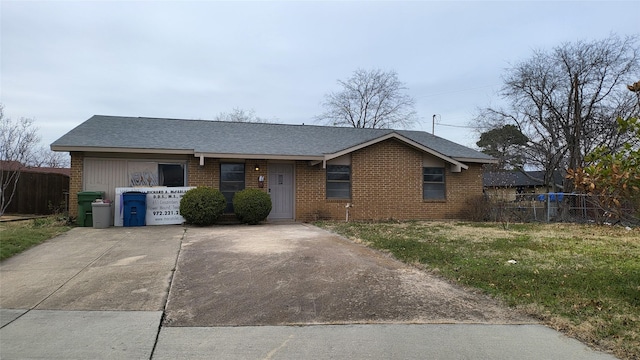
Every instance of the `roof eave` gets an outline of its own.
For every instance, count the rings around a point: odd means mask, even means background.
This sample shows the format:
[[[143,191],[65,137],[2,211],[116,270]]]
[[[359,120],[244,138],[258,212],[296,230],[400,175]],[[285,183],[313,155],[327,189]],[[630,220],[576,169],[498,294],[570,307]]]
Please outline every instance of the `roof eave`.
[[[167,154],[194,155],[195,157],[216,158],[243,159],[256,159],[279,160],[302,160],[321,161],[325,158],[321,155],[293,155],[271,154],[252,154],[230,153],[218,153],[196,152],[191,149],[165,149],[143,148],[100,147],[88,146],[78,146],[50,145],[51,151],[68,152],[96,152],[119,153],[144,153]]]
[[[499,161],[496,159],[490,159],[476,158],[456,157],[454,158],[457,160],[463,162],[477,163],[488,164],[497,164]]]
[[[50,147],[52,151],[65,152],[96,152],[119,153],[145,153],[168,154],[193,154],[195,151],[188,149],[166,149],[144,148],[135,148],[113,147],[78,146],[52,145]]]

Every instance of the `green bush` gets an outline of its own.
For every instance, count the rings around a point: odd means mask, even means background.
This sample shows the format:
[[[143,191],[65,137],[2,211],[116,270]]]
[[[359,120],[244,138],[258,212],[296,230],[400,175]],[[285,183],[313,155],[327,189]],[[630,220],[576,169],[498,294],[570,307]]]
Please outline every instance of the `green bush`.
[[[180,202],[180,213],[188,223],[202,226],[211,225],[222,215],[226,205],[226,201],[223,194],[219,190],[208,187],[197,187],[186,192]]]
[[[239,220],[242,222],[254,225],[266,219],[272,209],[272,205],[270,197],[267,193],[258,189],[246,189],[236,193],[233,198],[233,204],[235,213]]]

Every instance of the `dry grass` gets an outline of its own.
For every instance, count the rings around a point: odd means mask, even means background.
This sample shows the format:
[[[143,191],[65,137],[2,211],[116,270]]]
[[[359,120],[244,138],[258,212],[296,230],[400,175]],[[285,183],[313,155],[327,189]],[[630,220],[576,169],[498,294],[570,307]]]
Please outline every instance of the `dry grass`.
[[[318,224],[375,248],[387,251],[407,263],[417,263],[454,281],[481,289],[504,300],[511,306],[518,308],[548,324],[596,348],[611,351],[621,359],[640,359],[640,228],[628,230],[623,227],[570,224],[512,224],[505,230],[500,224],[447,222],[361,223],[332,223]]]
[[[66,219],[60,219],[53,216],[45,218],[39,218],[28,220],[8,222],[4,222],[0,223],[0,260],[3,260],[23,251],[46,240],[69,230],[71,227],[67,225]]]

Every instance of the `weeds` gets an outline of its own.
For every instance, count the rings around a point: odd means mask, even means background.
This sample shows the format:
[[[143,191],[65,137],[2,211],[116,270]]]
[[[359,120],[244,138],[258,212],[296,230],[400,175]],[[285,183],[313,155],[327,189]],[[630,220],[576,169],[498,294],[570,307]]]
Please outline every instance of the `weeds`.
[[[46,240],[69,230],[70,228],[67,223],[67,219],[53,216],[42,218],[37,218],[30,220],[0,223],[0,261],[8,258]]]
[[[566,224],[526,224],[512,223],[507,230],[499,223],[446,223],[430,222],[390,223],[325,223],[317,224],[378,249],[392,253],[397,258],[408,263],[418,262],[456,282],[481,289],[488,293],[505,300],[509,305],[520,309],[552,326],[596,347],[613,351],[618,357],[631,359],[640,358],[640,229],[628,230],[622,227]]]

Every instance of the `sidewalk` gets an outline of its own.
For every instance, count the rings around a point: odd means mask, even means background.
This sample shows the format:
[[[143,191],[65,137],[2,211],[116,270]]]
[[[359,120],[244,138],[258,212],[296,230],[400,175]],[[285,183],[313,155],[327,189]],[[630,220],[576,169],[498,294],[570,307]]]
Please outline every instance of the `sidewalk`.
[[[0,330],[0,358],[5,359],[45,358],[52,359],[295,359],[509,359],[529,360],[548,359],[602,360],[615,358],[609,355],[593,351],[579,342],[541,325],[408,324],[284,326],[210,327],[159,327],[162,312],[68,311],[32,310]],[[0,310],[3,324],[7,319],[7,310]]]

